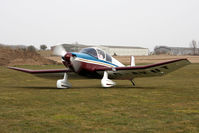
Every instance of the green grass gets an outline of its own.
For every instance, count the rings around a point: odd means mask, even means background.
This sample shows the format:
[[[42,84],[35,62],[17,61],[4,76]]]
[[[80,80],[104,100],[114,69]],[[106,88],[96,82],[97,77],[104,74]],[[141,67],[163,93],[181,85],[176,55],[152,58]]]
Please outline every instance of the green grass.
[[[70,89],[56,89],[56,81],[37,78],[31,75],[11,70],[4,67],[0,67],[0,132],[4,133],[17,132],[15,133],[48,132],[93,132],[122,133],[131,132],[149,133],[154,132],[159,133],[166,132],[174,133],[178,132],[180,133],[184,132],[199,133],[199,64],[192,64],[177,71],[162,77],[135,79],[137,87],[132,87],[130,81],[117,81],[117,86],[106,89],[101,88],[100,84],[100,80],[70,80],[74,87]],[[23,66],[24,67],[37,69],[44,68],[60,68],[64,66]]]

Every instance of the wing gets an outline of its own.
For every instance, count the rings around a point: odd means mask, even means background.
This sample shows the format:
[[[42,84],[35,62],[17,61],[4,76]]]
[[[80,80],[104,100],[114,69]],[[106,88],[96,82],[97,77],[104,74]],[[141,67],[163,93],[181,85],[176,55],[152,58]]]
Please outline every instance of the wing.
[[[27,73],[32,74],[35,76],[43,78],[52,79],[58,79],[63,78],[65,72],[66,73],[74,73],[70,70],[66,69],[56,69],[40,70],[33,70],[21,68],[13,67],[9,67],[7,68],[11,69]]]
[[[176,59],[178,60],[173,60],[165,62],[149,65],[141,66],[127,67],[123,67],[107,68],[103,67],[99,68],[96,69],[96,72],[101,75],[103,75],[103,71],[108,71],[109,77],[111,79],[126,79],[130,80],[139,77],[148,77],[157,76],[161,76],[176,70],[180,68],[189,64],[191,63],[186,59]]]

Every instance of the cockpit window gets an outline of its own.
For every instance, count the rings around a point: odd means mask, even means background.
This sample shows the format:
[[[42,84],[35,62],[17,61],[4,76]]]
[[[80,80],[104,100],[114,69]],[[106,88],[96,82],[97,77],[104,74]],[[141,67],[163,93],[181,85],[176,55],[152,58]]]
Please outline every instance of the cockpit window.
[[[106,60],[104,61],[112,62],[112,57],[108,54],[103,51],[103,50],[92,48],[85,48],[81,50],[80,53],[84,53],[92,56],[101,60]]]
[[[104,60],[105,59],[105,55],[104,51],[103,51],[99,49],[97,49],[98,55],[98,59]]]
[[[106,52],[106,61],[112,62],[112,57],[108,54]]]
[[[98,58],[96,50],[93,48],[85,48],[81,50],[80,53],[83,53],[88,54],[94,57]]]

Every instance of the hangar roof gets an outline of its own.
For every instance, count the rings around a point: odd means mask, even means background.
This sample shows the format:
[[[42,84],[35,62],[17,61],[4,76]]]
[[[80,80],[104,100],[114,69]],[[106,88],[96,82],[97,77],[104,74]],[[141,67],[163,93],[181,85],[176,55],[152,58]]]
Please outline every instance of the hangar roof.
[[[106,45],[102,45],[100,46],[111,48],[125,48],[138,49],[149,49],[147,48],[138,47],[128,46],[116,46]]]

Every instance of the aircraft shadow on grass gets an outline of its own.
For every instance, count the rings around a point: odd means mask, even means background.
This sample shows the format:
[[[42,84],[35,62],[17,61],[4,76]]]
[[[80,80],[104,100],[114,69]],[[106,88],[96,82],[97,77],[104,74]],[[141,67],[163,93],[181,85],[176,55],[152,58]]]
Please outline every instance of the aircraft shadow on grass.
[[[7,88],[20,88],[27,89],[31,89],[46,90],[44,89],[48,90],[52,90],[50,89],[55,90],[68,90],[83,89],[95,89],[110,90],[118,90],[123,89],[121,90],[130,89],[142,89],[146,90],[151,89],[159,89],[161,88],[153,87],[145,87],[137,86],[139,87],[126,86],[122,86],[118,85],[120,86],[116,86],[106,89],[108,88],[101,88],[100,86],[96,87],[95,86],[91,86],[85,87],[87,86],[81,87],[75,87],[68,89],[60,89],[55,87],[49,86],[41,86],[43,87],[39,86],[4,86]]]

